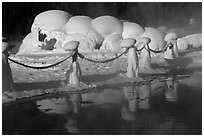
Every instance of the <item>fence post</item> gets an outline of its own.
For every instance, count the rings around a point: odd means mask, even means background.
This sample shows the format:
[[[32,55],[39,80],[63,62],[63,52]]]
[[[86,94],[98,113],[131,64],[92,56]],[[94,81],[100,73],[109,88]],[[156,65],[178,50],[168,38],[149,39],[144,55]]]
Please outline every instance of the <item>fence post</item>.
[[[65,77],[66,75],[66,83],[72,85],[79,85],[80,83],[81,72],[80,65],[77,61],[78,57],[78,50],[79,42],[75,41],[70,41],[72,42],[68,42],[65,46],[64,48],[67,48],[64,50],[74,50],[74,48],[76,52],[75,53],[72,57],[72,63],[70,69],[66,72]]]
[[[178,52],[177,39],[174,41],[173,50],[173,52],[175,56],[175,58],[178,58],[179,56]]]
[[[131,78],[136,77],[137,79],[138,75],[138,64],[139,60],[138,62],[138,57],[136,52],[134,48],[135,47],[132,47],[128,49],[128,64],[127,69],[126,76]]]
[[[150,51],[145,48],[141,51],[141,58],[139,66],[142,68],[152,69],[151,68],[151,60]]]
[[[127,69],[126,76],[130,78],[137,77],[138,77],[138,57],[134,47],[134,45],[136,42],[136,40],[132,38],[127,38],[123,40],[122,40],[120,44],[122,48],[127,48],[128,50],[128,60],[127,58],[128,64]]]
[[[169,46],[168,47],[166,51],[163,56],[163,57],[167,59],[172,59],[177,58],[179,57],[178,53],[177,40],[177,34],[173,32],[169,33],[167,33],[164,38],[165,42],[166,40],[167,45],[171,45]]]
[[[151,39],[147,37],[141,37],[137,39],[137,43],[134,45],[137,47],[141,46],[141,47],[145,46],[145,48],[143,48],[140,55],[141,57],[139,64],[140,69],[141,68],[144,68],[151,69],[151,60],[150,51],[148,49],[148,45],[151,41]]]
[[[9,57],[8,50],[8,46],[9,46],[7,42],[3,42],[5,41],[3,39],[2,46],[2,91],[5,92],[13,92],[14,90],[14,84],[11,70],[8,60],[8,55]]]

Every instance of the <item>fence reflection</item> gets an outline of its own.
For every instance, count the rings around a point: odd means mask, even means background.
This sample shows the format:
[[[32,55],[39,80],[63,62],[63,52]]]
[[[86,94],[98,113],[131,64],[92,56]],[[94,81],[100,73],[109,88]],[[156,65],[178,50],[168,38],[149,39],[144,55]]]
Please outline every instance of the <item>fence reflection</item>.
[[[179,80],[172,78],[170,78],[164,81],[154,81],[148,82],[144,84],[134,84],[114,89],[103,89],[99,92],[95,93],[84,94],[78,93],[67,94],[63,96],[33,101],[30,101],[30,103],[22,103],[16,105],[19,107],[14,107],[10,108],[9,107],[7,111],[4,109],[3,117],[8,116],[9,118],[3,120],[4,126],[3,128],[8,130],[8,133],[12,131],[8,127],[12,126],[16,133],[24,132],[19,130],[13,122],[13,120],[9,117],[19,116],[21,117],[16,117],[15,121],[19,121],[18,126],[25,127],[23,131],[29,133],[36,132],[44,133],[44,131],[40,129],[41,126],[45,128],[51,133],[56,131],[51,131],[52,127],[53,128],[61,130],[66,134],[83,134],[82,129],[85,128],[89,128],[85,125],[88,124],[93,127],[98,122],[96,121],[90,121],[94,119],[100,120],[99,123],[103,123],[105,119],[109,117],[116,118],[115,114],[119,114],[115,121],[118,118],[128,123],[121,125],[121,132],[130,134],[134,134],[138,133],[140,128],[143,128],[145,133],[151,129],[157,128],[157,126],[161,126],[161,122],[165,122],[165,116],[158,111],[165,111],[165,104],[161,101],[168,102],[175,102],[179,100],[178,91]],[[83,107],[83,110],[88,109],[97,109],[89,112],[85,111],[81,112]],[[32,128],[32,127],[39,126],[39,128]],[[46,121],[51,124],[46,124],[45,120]],[[95,116],[90,118],[89,115]],[[62,122],[58,122],[59,118]],[[131,126],[131,128],[127,127]]]

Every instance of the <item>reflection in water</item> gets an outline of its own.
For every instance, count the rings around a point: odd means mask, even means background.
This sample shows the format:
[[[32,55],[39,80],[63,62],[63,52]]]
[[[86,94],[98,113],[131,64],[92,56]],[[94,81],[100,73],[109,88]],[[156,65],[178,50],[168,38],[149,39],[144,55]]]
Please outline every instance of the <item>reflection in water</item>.
[[[177,101],[178,100],[178,96],[177,91],[178,93],[177,89],[178,91],[178,80],[172,79],[173,80],[168,80],[166,81],[167,85],[167,89],[165,95],[166,100],[169,101]]]
[[[70,97],[70,101],[72,105],[72,109],[73,115],[71,117],[67,117],[68,119],[68,121],[65,126],[68,132],[72,133],[76,133],[74,134],[78,133],[78,134],[80,133],[80,129],[78,127],[77,118],[81,108],[81,99],[82,101],[81,96],[81,94],[71,94]]]
[[[38,108],[42,111],[46,113],[62,114],[64,115],[67,122],[66,121],[65,127],[67,130],[67,132],[76,134],[79,133],[80,133],[80,131],[78,127],[77,122],[78,115],[80,111],[81,105],[81,94],[79,93],[77,94],[70,94],[67,96],[63,98],[55,99],[52,100],[48,99],[40,101],[37,101]]]
[[[18,102],[15,104],[3,106],[3,134],[97,134],[173,134],[201,134],[202,116],[201,110],[202,103],[200,95],[197,93],[202,93],[200,88],[194,88],[179,84],[179,80],[175,78],[169,78],[166,80],[161,81],[157,80],[144,84],[134,84],[127,86],[123,86],[112,89],[97,89],[101,91],[96,93],[82,94],[78,93],[74,94],[69,94],[58,97],[24,102]],[[196,102],[190,99],[193,95],[196,100]],[[185,89],[185,95],[184,93],[182,89]],[[200,92],[191,92],[197,90]]]
[[[128,86],[123,87],[123,90],[125,98],[128,102],[128,109],[130,112],[134,112],[137,111],[138,108],[145,109],[149,109],[150,105],[149,104],[149,100],[151,91],[151,87],[150,83],[146,85],[139,85],[141,86],[136,85]]]

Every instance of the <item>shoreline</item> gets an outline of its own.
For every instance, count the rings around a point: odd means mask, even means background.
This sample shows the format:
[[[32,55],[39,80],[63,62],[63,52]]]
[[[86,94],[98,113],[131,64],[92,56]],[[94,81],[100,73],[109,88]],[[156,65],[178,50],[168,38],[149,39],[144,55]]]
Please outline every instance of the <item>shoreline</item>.
[[[152,66],[154,70],[139,70],[139,78],[129,78],[125,77],[125,73],[127,64],[127,59],[123,57],[111,62],[102,64],[97,63],[93,63],[80,59],[79,60],[80,65],[82,70],[82,74],[81,81],[88,85],[80,87],[62,86],[61,84],[64,79],[65,81],[65,73],[69,68],[69,64],[71,63],[71,59],[53,68],[44,70],[38,70],[28,69],[24,67],[14,64],[10,62],[11,67],[14,81],[15,82],[16,90],[15,92],[7,93],[7,96],[3,92],[3,97],[2,103],[5,104],[13,102],[20,100],[24,100],[44,96],[58,94],[77,92],[81,92],[85,91],[88,92],[88,90],[103,87],[109,85],[109,86],[113,85],[122,84],[139,83],[160,78],[164,79],[177,74],[169,73],[176,68],[171,67],[171,69],[162,57],[157,56],[152,58]],[[202,51],[186,52],[181,58],[180,62],[178,61],[176,62],[180,64],[182,62],[184,66],[183,69],[188,70],[197,68],[202,67]],[[185,59],[188,62],[183,63]]]

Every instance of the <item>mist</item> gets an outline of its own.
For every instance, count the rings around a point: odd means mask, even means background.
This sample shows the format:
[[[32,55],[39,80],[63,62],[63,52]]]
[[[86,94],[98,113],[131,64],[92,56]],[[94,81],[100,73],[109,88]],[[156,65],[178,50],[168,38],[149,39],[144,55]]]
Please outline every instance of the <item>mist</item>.
[[[158,28],[165,32],[173,31],[177,33],[180,37],[183,36],[195,33],[202,33],[202,2],[66,2],[68,3],[60,2],[2,2],[2,35],[11,39],[21,39],[27,35],[30,31],[30,29],[35,17],[40,13],[44,11],[54,9],[63,10],[73,15],[84,15],[93,18],[104,15],[109,15],[117,17],[118,19],[131,21],[139,24],[144,27],[150,26]]]

